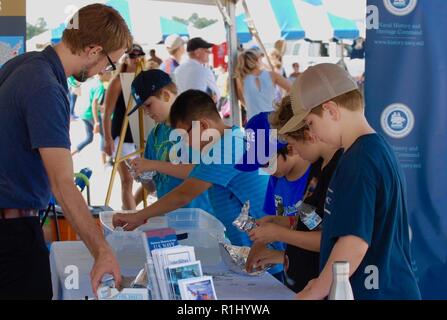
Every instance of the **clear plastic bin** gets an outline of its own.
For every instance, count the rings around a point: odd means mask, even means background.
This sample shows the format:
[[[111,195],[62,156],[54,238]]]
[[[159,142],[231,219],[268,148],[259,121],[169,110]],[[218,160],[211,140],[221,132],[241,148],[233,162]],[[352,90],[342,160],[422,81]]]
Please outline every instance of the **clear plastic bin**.
[[[189,238],[179,241],[179,244],[194,246],[197,259],[201,261],[203,265],[215,265],[221,262],[218,242],[225,239],[225,226],[216,218],[204,210],[195,208],[183,208],[170,212],[164,216],[149,219],[147,223],[136,229],[140,231],[145,231],[167,227],[175,229],[177,234],[187,233]],[[135,213],[135,211],[107,211],[100,213],[100,219],[105,235],[109,234],[113,232],[112,218],[115,213],[125,213],[123,214]]]

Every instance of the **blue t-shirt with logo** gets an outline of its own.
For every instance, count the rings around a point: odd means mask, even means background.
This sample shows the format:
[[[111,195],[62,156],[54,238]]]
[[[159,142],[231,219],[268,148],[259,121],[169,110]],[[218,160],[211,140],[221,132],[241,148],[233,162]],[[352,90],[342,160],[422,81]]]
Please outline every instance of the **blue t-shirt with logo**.
[[[0,68],[0,127],[2,131],[0,137],[0,208],[38,209],[47,208],[51,193],[49,181],[38,148],[61,148],[70,149],[69,127],[70,123],[70,112],[68,96],[67,80],[63,66],[53,47],[48,47],[41,52],[26,53],[9,61]]]
[[[296,180],[290,181],[285,177],[278,178],[273,176],[270,177],[266,194],[264,205],[264,212],[269,215],[286,216],[295,216],[297,211],[297,204],[302,200],[307,185],[310,168],[309,167],[305,174]]]
[[[175,143],[174,141],[170,141],[170,134],[173,129],[169,126],[159,122],[151,131],[148,136],[144,156],[145,158],[150,160],[169,161],[169,153],[172,147]],[[155,186],[156,186],[157,197],[160,198],[168,193],[181,184],[183,180],[164,174],[157,173],[154,177]],[[208,192],[205,192],[183,207],[185,208],[199,208],[211,214],[213,211],[208,196]]]
[[[242,246],[251,246],[251,242],[247,234],[239,230],[231,224],[237,218],[241,211],[243,205],[248,199],[250,202],[250,215],[258,219],[265,215],[263,208],[263,204],[268,181],[268,175],[260,175],[257,171],[253,172],[242,172],[233,167],[241,157],[244,151],[244,135],[238,127],[234,126],[231,130],[227,130],[223,137],[213,146],[213,150],[220,153],[215,158],[221,163],[205,163],[202,158],[201,164],[197,164],[190,174],[190,177],[206,181],[213,184],[209,191],[210,200],[214,211],[214,215],[224,224],[227,230],[226,235],[232,244]]]
[[[369,134],[361,137],[344,153],[332,178],[327,193],[320,256],[320,270],[324,267],[338,238],[346,236],[356,236],[368,243],[369,247],[359,267],[350,279],[355,299],[361,300],[380,299],[420,299],[420,294],[415,276],[412,267],[412,259],[410,250],[409,227],[405,194],[405,183],[403,174],[392,149],[382,136],[375,134]]]

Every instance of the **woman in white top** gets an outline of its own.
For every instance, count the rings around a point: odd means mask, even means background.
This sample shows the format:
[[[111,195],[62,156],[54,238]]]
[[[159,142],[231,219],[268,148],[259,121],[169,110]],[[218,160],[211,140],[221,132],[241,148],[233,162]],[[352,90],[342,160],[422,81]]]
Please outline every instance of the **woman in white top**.
[[[263,55],[261,51],[256,49],[250,49],[240,53],[238,57],[238,61],[236,69],[236,84],[238,99],[246,109],[247,115],[247,120],[259,113],[264,112],[269,112],[274,111],[275,87],[277,85],[289,92],[291,85],[286,79],[277,73],[272,71],[268,71],[263,69],[262,59]]]

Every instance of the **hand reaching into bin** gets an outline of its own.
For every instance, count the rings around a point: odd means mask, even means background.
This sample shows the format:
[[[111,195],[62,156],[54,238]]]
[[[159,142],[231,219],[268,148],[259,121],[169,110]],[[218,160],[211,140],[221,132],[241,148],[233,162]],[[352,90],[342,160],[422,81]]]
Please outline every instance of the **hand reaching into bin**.
[[[112,221],[114,228],[121,227],[125,231],[131,231],[142,225],[147,222],[147,218],[143,217],[141,213],[129,214],[120,214],[118,213],[113,216]]]
[[[249,253],[246,263],[246,269],[249,273],[253,272],[257,269],[266,267],[273,264],[284,263],[284,252],[280,251],[274,250],[267,248],[265,244],[256,242],[252,246]]]

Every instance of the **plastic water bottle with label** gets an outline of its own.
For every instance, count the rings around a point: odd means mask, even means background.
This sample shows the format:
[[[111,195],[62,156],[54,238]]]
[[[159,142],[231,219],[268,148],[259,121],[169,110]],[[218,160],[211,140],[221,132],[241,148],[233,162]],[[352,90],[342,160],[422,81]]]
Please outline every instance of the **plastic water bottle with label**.
[[[333,279],[331,287],[329,296],[329,300],[354,300],[354,298],[351,286],[349,280],[350,269],[349,262],[343,261],[338,261],[333,264],[332,268],[333,274]]]
[[[313,230],[317,229],[320,225],[322,221],[321,217],[316,213],[316,207],[313,206],[302,201],[299,201],[296,206],[297,210],[297,214],[299,217],[301,221],[309,230]]]

